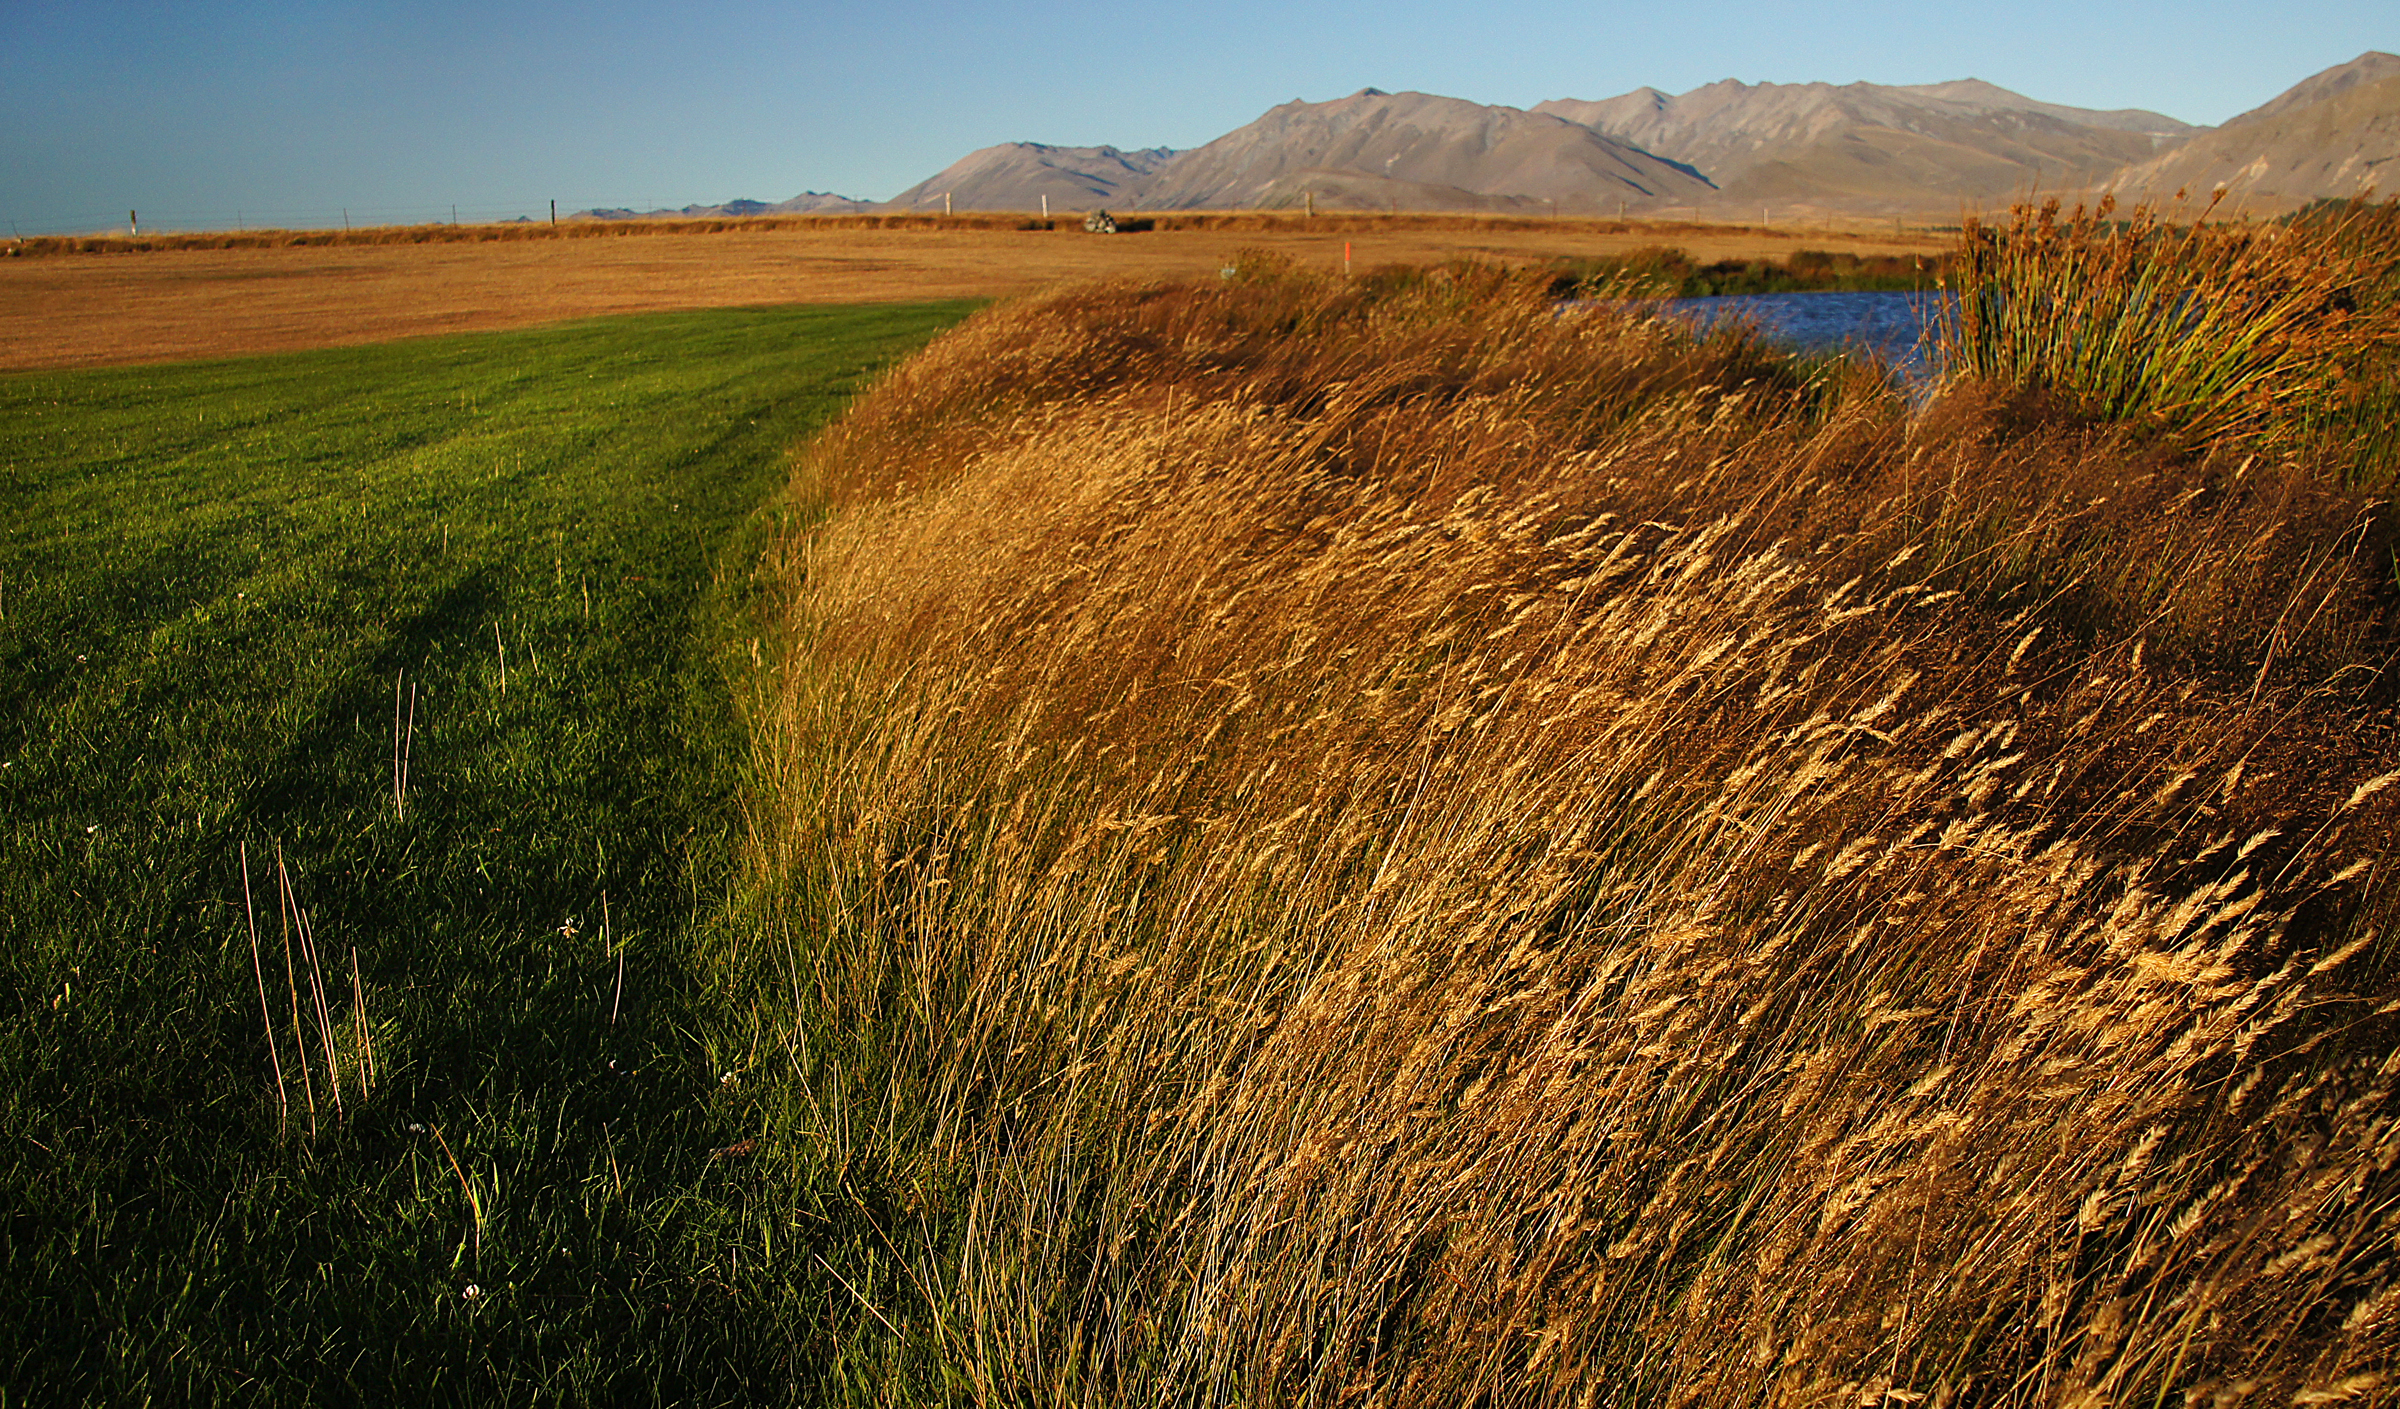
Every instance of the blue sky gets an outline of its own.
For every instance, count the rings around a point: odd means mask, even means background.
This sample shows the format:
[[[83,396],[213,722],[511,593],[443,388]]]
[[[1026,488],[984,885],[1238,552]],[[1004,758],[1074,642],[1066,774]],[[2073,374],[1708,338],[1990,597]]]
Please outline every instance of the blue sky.
[[[0,0],[0,216],[27,232],[105,228],[136,206],[154,226],[296,225],[435,218],[455,202],[470,219],[591,207],[785,198],[807,188],[884,199],[976,147],[1016,138],[1072,145],[1198,145],[1293,97],[1323,101],[1372,85],[1524,106],[1552,97],[1601,98],[1645,84],[1676,92],[1718,79],[1908,83],[1976,76],[2054,103],[2150,109],[2213,124],[2366,49],[2400,50],[2400,11],[2388,0],[2278,5],[2202,3],[1858,4],[1816,10],[1735,0],[1624,4],[1229,1],[1203,6],[1062,3],[1033,6],[903,0],[837,4],[726,0],[328,0],[201,4],[159,0]]]

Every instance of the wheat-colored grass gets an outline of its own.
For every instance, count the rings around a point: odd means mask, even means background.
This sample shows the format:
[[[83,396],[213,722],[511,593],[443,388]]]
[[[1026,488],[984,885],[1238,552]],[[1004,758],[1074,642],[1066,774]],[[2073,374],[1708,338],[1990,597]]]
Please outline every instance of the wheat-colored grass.
[[[902,368],[811,450],[800,485],[834,512],[770,564],[789,616],[781,692],[760,702],[759,875],[788,918],[788,952],[759,959],[805,1140],[873,1222],[853,1353],[893,1374],[891,1397],[996,1404],[2177,1405],[2388,1401],[2400,1327],[2392,845],[2400,814],[2391,710],[2390,522],[2299,455],[2186,456],[2003,387],[1958,381],[1918,409],[1867,371],[1803,372],[1735,332],[1710,338],[1606,308],[1561,316],[1529,284],[1485,267],[1344,283],[1250,259],[1233,280],[1102,287],[992,310]]]

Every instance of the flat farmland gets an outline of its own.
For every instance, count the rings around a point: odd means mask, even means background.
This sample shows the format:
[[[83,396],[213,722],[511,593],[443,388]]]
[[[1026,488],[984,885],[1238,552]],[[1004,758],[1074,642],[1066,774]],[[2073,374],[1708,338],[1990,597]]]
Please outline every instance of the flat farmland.
[[[1949,247],[1947,234],[1577,221],[1494,221],[1440,216],[1275,221],[1094,236],[1062,219],[1057,230],[784,223],[584,238],[457,238],[425,243],[341,243],[229,249],[177,248],[0,259],[0,369],[28,369],[154,362],[371,343],[438,334],[532,326],[595,316],[724,307],[992,298],[1106,276],[1171,277],[1207,272],[1244,247],[1274,250],[1310,267],[1338,267],[1348,243],[1356,267],[1473,257],[1528,264],[1672,245],[1699,260],[1786,258],[1802,248],[1927,255]]]

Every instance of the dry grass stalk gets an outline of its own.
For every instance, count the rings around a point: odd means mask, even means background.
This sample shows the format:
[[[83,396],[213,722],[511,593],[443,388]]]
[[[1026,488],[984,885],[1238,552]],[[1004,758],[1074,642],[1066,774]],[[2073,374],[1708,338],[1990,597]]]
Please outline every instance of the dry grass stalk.
[[[1346,285],[1255,267],[1209,286],[1099,288],[989,312],[896,373],[812,451],[809,481],[839,512],[781,547],[795,665],[757,722],[781,811],[760,821],[760,864],[822,936],[793,962],[791,1058],[832,1163],[869,1194],[919,1304],[870,1306],[858,1329],[924,1347],[983,1403],[1817,1404],[2270,1403],[2313,1392],[2382,1396],[2400,1341],[2389,1292],[2400,1191],[2391,866],[2400,790],[2369,785],[2394,769],[2388,521],[2297,458],[2190,457],[1964,382],[1919,415],[1865,372],[1811,381],[1753,343],[1601,311],[1562,318],[1512,276],[1467,268]]]
[[[346,1017],[336,1018],[313,929],[281,850],[277,846],[275,876],[290,1019],[286,1036],[279,1038],[265,983],[245,845],[241,850],[245,915],[278,1105],[279,1131],[288,1125],[290,1104],[282,1049],[287,1040],[295,1057],[312,1138],[319,1133],[318,1078],[322,1074],[333,1115],[339,1119],[346,1111],[342,1069],[348,1065],[351,1096],[362,1101],[379,1076],[364,984],[355,947],[350,952],[352,1000]],[[316,1040],[318,1056],[311,1061],[309,1038]]]

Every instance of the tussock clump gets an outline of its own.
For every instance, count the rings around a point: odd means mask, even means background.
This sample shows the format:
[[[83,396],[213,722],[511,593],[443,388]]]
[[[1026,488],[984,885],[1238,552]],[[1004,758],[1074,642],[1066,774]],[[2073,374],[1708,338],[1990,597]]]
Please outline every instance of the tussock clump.
[[[2400,1190],[2391,852],[2398,825],[2384,521],[2297,459],[2194,457],[1967,382],[1916,417],[1871,374],[1811,383],[1752,344],[1601,309],[1561,317],[1528,283],[1460,269],[1344,284],[1289,275],[1084,291],[988,312],[899,372],[814,449],[806,471],[837,512],[784,547],[794,664],[759,723],[779,802],[760,827],[761,862],[796,908],[791,1066],[813,1143],[876,1223],[845,1276],[861,1301],[851,1353],[923,1373],[892,1393],[1014,1403],[1777,1404],[2291,1403],[2295,1394],[2383,1396],[2400,1338],[2392,1252]]]
[[[2099,418],[2126,422],[2183,446],[2273,445],[2328,421],[2355,389],[2361,360],[2400,341],[2400,306],[2381,294],[2400,253],[2392,222],[2371,206],[2320,214],[2290,225],[2256,226],[2209,222],[2215,204],[2182,229],[2143,207],[2118,222],[2112,198],[2094,208],[2078,207],[2062,219],[2058,203],[2019,207],[2004,228],[1970,222],[1944,280],[1958,295],[1947,307],[1940,343],[1951,367],[1976,376],[2042,389]]]

